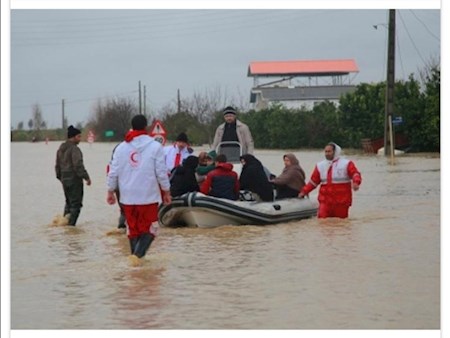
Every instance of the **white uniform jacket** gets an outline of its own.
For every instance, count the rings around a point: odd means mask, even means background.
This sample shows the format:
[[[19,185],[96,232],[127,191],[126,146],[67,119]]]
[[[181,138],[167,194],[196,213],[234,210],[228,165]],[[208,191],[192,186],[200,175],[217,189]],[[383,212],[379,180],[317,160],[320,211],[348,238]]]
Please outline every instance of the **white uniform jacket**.
[[[184,148],[180,151],[176,144],[172,144],[174,145],[166,146],[164,148],[165,157],[165,161],[169,174],[175,166],[175,162],[176,156],[179,152],[181,154],[180,161],[180,165],[182,164],[184,159],[191,155],[188,150],[187,147]]]
[[[148,135],[141,135],[136,137],[130,142],[125,141],[119,144],[114,152],[107,179],[108,190],[112,191],[118,188],[120,192],[120,203],[127,205],[142,205],[162,202],[160,188],[166,191],[170,190],[170,184],[164,159],[163,145]]]

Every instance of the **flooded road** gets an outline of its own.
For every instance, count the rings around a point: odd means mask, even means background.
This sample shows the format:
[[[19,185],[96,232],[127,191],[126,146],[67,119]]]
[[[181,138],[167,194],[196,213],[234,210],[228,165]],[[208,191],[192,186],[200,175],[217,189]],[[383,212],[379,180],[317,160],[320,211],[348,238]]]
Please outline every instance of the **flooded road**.
[[[62,189],[54,174],[55,153],[60,142],[45,143],[11,143],[11,329],[324,329],[440,329],[440,157],[428,154],[399,157],[395,166],[391,166],[385,158],[359,154],[349,155],[362,173],[363,182],[359,191],[355,193],[349,219],[311,219],[269,226],[226,226],[213,229],[161,229],[159,236],[152,245],[142,267],[134,268],[128,265],[129,246],[125,234],[109,234],[117,225],[118,207],[106,205],[106,167],[115,144],[81,144],[86,167],[92,178],[92,187],[85,186],[84,206],[75,228],[50,225],[54,215],[62,213],[64,200]],[[255,154],[274,174],[279,174],[283,168],[282,151],[256,150]],[[306,151],[294,151],[309,178],[315,163],[323,158],[322,150]],[[310,197],[317,198],[316,190]]]

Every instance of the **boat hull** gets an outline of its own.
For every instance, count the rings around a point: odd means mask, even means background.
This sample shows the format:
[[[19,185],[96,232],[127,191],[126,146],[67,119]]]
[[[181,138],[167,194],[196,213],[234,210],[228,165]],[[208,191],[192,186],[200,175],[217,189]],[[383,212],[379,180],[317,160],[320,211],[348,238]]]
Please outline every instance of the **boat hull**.
[[[317,203],[307,199],[301,199],[295,198],[266,202],[233,201],[204,195],[195,191],[173,199],[171,204],[161,206],[159,210],[159,221],[162,227],[191,227],[212,228],[224,225],[263,225],[281,223],[313,217],[317,214]]]

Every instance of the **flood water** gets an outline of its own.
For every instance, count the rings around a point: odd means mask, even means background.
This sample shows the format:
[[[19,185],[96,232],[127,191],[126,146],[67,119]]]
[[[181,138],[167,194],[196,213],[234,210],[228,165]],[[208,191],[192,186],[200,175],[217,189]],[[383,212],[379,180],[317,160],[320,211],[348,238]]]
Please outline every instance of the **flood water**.
[[[81,143],[85,164],[93,183],[85,188],[84,205],[76,227],[51,226],[53,216],[62,213],[64,201],[62,189],[54,174],[55,155],[60,142],[48,143],[11,143],[11,329],[297,329],[413,329],[440,330],[440,156],[435,154],[410,155],[396,158],[396,165],[390,165],[386,158],[361,154],[348,155],[361,171],[363,180],[360,190],[354,194],[354,202],[347,220],[314,218],[291,223],[265,226],[225,226],[213,229],[162,228],[159,236],[152,245],[141,267],[128,266],[129,243],[125,235],[109,233],[117,226],[118,207],[106,204],[106,167],[115,144],[93,144]],[[256,150],[255,155],[275,174],[282,172],[284,151]],[[309,178],[316,162],[323,158],[323,151],[294,150]]]

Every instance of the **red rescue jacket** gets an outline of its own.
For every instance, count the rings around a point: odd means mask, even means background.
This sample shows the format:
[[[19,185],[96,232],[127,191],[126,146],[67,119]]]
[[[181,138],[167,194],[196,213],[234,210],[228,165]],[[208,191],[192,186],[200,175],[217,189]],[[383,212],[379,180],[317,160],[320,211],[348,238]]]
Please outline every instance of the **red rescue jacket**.
[[[320,184],[318,199],[320,203],[345,205],[350,207],[352,203],[352,182],[359,185],[362,180],[361,175],[353,162],[347,159],[339,158],[332,161],[325,160],[320,162],[316,165],[309,181],[302,190],[302,194],[308,194]]]

